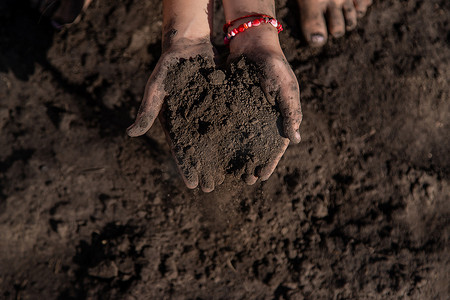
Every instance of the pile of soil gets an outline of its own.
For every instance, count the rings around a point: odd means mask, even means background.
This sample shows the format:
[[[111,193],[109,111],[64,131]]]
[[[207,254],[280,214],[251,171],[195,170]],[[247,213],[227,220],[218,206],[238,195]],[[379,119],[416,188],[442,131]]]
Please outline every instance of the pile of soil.
[[[174,152],[183,168],[193,168],[200,169],[202,173],[213,178],[220,177],[215,173],[224,173],[231,174],[239,180],[243,174],[253,174],[258,167],[268,164],[278,153],[283,146],[283,138],[280,131],[281,116],[276,106],[267,100],[259,84],[259,69],[243,56],[231,65],[229,69],[224,71],[215,68],[211,61],[198,56],[187,60],[182,60],[169,70],[165,83],[166,92],[170,95],[166,98],[165,118],[168,132],[174,146]]]
[[[309,49],[302,41],[296,0],[277,0],[277,16],[285,29],[280,35],[281,45],[300,83],[303,118],[301,127],[302,143],[289,146],[270,180],[252,186],[225,183],[209,194],[187,189],[178,174],[177,168],[159,122],[144,137],[132,139],[124,131],[133,122],[147,81],[161,54],[161,0],[94,1],[78,23],[57,33],[36,13],[26,9],[26,0],[0,0],[0,299],[383,299],[448,299],[450,259],[450,158],[450,122],[450,50],[448,46],[450,27],[450,0],[375,1],[364,18],[360,19],[356,30],[339,39],[331,39],[323,49]],[[215,26],[220,27],[223,11],[218,8]]]

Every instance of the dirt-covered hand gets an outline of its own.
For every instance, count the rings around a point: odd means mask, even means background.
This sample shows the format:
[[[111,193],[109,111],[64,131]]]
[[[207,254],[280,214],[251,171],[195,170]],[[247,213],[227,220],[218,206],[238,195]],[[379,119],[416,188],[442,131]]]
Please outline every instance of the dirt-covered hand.
[[[163,53],[149,79],[146,86],[144,96],[135,121],[127,130],[128,136],[135,137],[145,134],[150,129],[161,110],[167,93],[166,84],[166,78],[170,69],[174,67],[180,60],[188,60],[200,56],[213,63],[214,55],[213,47],[209,40],[202,40],[194,42],[186,40],[170,46]],[[170,145],[181,174],[185,183],[188,188],[194,188],[198,186],[199,182],[204,191],[210,191],[215,187],[211,182],[211,178],[203,176],[203,172],[200,166],[190,162],[196,161],[194,157],[186,158],[176,157],[174,149],[175,145],[173,144],[167,131],[167,127],[161,113],[161,122],[166,133],[167,140]]]
[[[300,94],[298,82],[293,71],[282,53],[277,53],[261,51],[252,54],[250,50],[247,56],[253,57],[253,61],[261,68],[260,79],[261,84],[266,96],[269,101],[278,106],[283,117],[283,129],[285,137],[294,143],[299,143],[301,138],[299,128],[302,118],[300,102]]]
[[[238,36],[231,42],[229,61],[233,61],[235,58],[243,55],[247,57],[259,67],[260,71],[259,75],[262,88],[268,100],[279,108],[283,118],[283,135],[293,143],[299,143],[301,138],[299,131],[299,127],[302,120],[302,115],[300,101],[300,92],[298,82],[280,47],[276,33],[269,25],[255,30],[249,30]],[[286,140],[286,143],[282,145],[270,163],[258,169],[255,175],[249,174],[246,181],[250,184],[254,183],[259,176],[263,180],[267,180],[273,172],[276,166],[287,148],[290,141]],[[247,33],[247,37],[243,35]]]
[[[132,137],[143,135],[151,128],[161,109],[166,95],[165,84],[165,80],[169,70],[173,66],[182,59],[188,59],[193,58],[199,55],[211,60],[213,60],[214,54],[212,45],[209,41],[191,42],[186,41],[186,42],[172,46],[163,52],[146,85],[145,92],[135,121],[127,130],[128,135]]]

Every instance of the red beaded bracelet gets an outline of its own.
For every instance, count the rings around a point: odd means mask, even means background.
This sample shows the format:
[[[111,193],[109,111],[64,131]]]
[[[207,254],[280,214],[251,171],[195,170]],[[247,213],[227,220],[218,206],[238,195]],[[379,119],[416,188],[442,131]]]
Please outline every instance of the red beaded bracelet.
[[[234,20],[230,21],[223,25],[223,31],[226,35],[228,33],[228,29],[236,22],[243,19],[248,18],[253,18],[251,17],[257,18],[261,18],[265,17],[272,18],[271,16],[263,14],[250,14],[252,15],[248,15],[240,17]]]
[[[226,34],[224,38],[224,44],[229,46],[230,41],[238,34],[245,31],[247,29],[252,27],[256,27],[263,23],[267,23],[272,25],[277,29],[279,34],[283,29],[282,24],[272,17],[267,15],[258,14],[256,15],[251,15],[245,16],[229,22],[224,25],[223,29]],[[227,32],[229,28],[234,23],[239,20],[251,17],[259,17],[251,21],[247,22],[240,25],[232,30],[228,34]]]

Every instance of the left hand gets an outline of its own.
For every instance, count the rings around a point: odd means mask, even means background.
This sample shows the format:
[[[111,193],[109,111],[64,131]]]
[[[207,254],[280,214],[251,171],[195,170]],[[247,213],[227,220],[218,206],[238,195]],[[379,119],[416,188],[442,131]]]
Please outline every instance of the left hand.
[[[276,29],[266,24],[259,27],[250,29],[236,36],[230,43],[230,53],[229,62],[242,55],[243,55],[256,64],[263,71],[260,75],[260,81],[264,92],[268,100],[274,104],[278,105],[283,118],[283,130],[286,141],[278,150],[271,161],[266,165],[260,167],[257,174],[248,174],[246,182],[250,184],[256,182],[258,176],[262,180],[266,180],[270,177],[289,144],[289,140],[294,143],[299,143],[301,138],[299,131],[299,127],[302,120],[302,115],[300,101],[300,92],[298,82],[295,75],[286,59],[280,46]]]

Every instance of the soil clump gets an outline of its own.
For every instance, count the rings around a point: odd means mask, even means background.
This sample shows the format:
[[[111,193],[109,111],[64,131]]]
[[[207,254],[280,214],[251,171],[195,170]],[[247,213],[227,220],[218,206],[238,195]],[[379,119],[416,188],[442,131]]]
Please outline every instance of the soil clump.
[[[244,173],[254,173],[255,169],[268,163],[276,154],[277,149],[281,147],[284,139],[280,134],[281,115],[275,104],[270,104],[260,86],[258,74],[258,68],[245,57],[241,57],[232,64],[228,70],[217,69],[206,59],[198,56],[190,59],[179,61],[169,72],[165,85],[168,95],[164,112],[168,132],[174,146],[173,150],[180,163],[200,168],[204,171],[214,173],[209,175],[215,176],[216,170],[221,170],[239,179]]]

